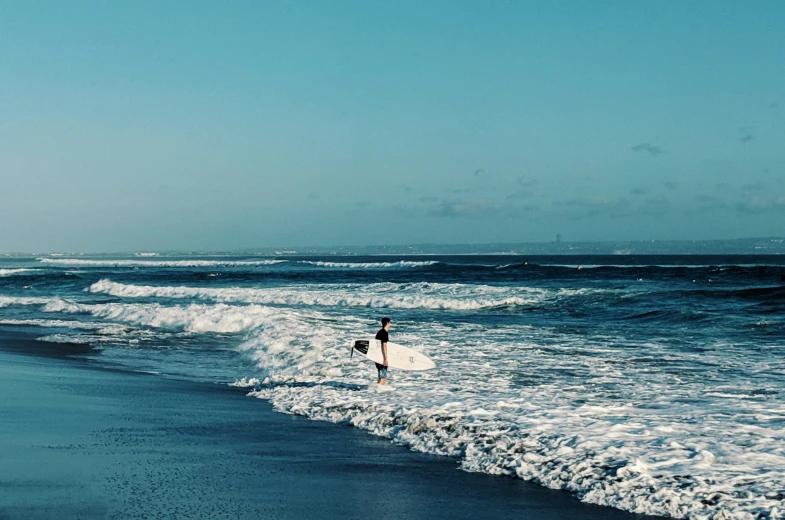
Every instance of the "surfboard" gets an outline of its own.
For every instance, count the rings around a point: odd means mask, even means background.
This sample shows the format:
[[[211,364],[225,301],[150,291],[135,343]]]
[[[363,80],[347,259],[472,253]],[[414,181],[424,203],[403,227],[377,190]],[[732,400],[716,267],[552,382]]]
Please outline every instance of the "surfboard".
[[[432,369],[436,366],[432,360],[423,354],[412,349],[392,342],[387,342],[388,360],[388,368],[395,369],[413,371],[422,371]],[[355,352],[374,362],[381,364],[383,361],[383,355],[381,349],[381,342],[371,337],[352,340],[351,347],[353,353]]]

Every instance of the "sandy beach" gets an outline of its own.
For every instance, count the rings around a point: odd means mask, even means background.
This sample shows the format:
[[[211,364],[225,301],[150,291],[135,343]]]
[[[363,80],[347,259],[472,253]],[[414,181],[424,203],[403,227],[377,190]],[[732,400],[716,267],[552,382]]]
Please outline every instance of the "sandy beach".
[[[446,518],[627,519],[636,517],[616,510],[581,503],[566,493],[549,490],[517,480],[460,471],[452,460],[412,452],[353,428],[316,422],[275,412],[264,401],[246,397],[243,391],[212,384],[199,384],[103,366],[86,354],[84,348],[47,344],[6,331],[0,339],[0,394],[2,398],[0,438],[0,519],[90,518]]]

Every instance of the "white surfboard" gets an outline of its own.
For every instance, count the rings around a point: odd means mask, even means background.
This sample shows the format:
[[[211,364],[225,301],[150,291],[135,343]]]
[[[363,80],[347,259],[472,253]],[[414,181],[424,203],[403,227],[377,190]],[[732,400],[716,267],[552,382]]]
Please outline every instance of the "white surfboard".
[[[435,363],[429,358],[423,354],[409,348],[388,341],[387,346],[389,368],[394,369],[414,371],[421,371],[435,368]],[[383,355],[381,349],[381,341],[370,337],[352,340],[351,347],[352,351],[365,357],[370,360],[380,364],[383,362]]]

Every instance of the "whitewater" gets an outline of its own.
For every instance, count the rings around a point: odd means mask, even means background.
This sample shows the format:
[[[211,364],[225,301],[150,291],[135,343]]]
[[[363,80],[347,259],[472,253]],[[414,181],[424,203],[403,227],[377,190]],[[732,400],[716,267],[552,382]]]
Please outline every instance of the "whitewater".
[[[785,517],[785,320],[785,261],[778,258],[646,258],[620,262],[620,257],[575,259],[495,257],[412,259],[404,257],[283,258],[229,257],[161,257],[152,260],[129,257],[30,258],[0,265],[0,294],[0,327],[30,332],[48,343],[95,345],[97,359],[163,374],[247,387],[249,396],[269,400],[278,411],[355,426],[415,450],[454,458],[463,469],[520,478],[573,493],[581,500],[635,512],[691,519],[776,519]],[[436,361],[438,369],[423,373],[392,372],[388,389],[375,386],[373,365],[349,357],[349,338],[375,332],[383,314],[393,318],[392,340],[421,351]]]

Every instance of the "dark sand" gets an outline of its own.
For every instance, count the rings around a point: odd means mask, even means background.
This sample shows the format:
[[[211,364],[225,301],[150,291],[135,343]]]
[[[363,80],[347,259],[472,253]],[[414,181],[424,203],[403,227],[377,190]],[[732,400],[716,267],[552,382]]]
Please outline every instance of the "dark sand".
[[[85,357],[85,348],[74,348],[66,358],[60,355],[68,347],[40,343],[0,331],[0,519],[59,518],[120,518],[401,519],[478,518],[631,520],[645,518],[606,508],[583,504],[564,492],[553,491],[515,479],[462,472],[454,460],[416,453],[349,427],[318,422],[274,412],[268,403],[227,387],[173,380],[160,376],[108,369]]]

